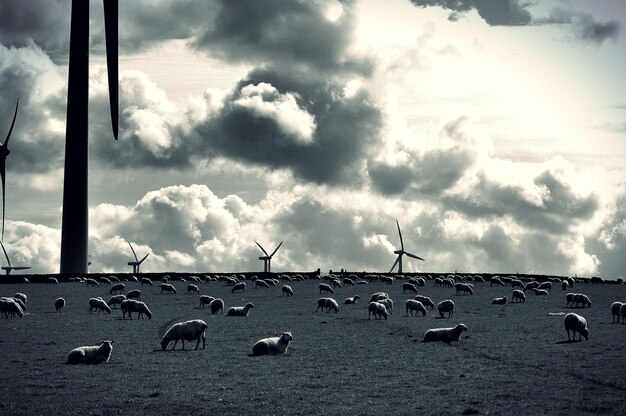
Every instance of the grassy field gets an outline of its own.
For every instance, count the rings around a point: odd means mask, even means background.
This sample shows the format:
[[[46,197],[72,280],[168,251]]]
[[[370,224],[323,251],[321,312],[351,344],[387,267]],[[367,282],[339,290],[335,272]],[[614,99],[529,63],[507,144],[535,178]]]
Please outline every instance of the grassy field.
[[[282,298],[280,286],[256,290],[250,281],[244,293],[230,294],[230,288],[217,281],[200,285],[201,293],[225,299],[226,307],[255,303],[249,317],[212,316],[207,309],[199,309],[199,295],[186,295],[186,283],[175,281],[177,295],[158,294],[160,289],[126,282],[127,289],[139,288],[154,317],[150,320],[123,320],[118,308],[110,315],[88,313],[88,298],[98,296],[109,299],[109,286],[89,287],[77,284],[0,284],[0,296],[12,296],[17,292],[28,294],[27,313],[23,319],[0,319],[0,368],[3,374],[0,386],[0,415],[63,414],[100,415],[135,414],[283,414],[416,415],[529,414],[570,415],[626,413],[625,355],[626,325],[613,324],[609,305],[614,301],[626,301],[626,285],[578,284],[569,291],[588,294],[594,307],[575,310],[587,318],[591,332],[589,341],[569,343],[563,325],[565,294],[559,287],[546,297],[528,294],[526,303],[498,306],[489,304],[495,296],[511,296],[512,288],[491,288],[488,283],[475,285],[474,296],[455,296],[454,289],[435,287],[431,280],[420,292],[436,302],[453,298],[457,309],[452,319],[439,319],[434,312],[419,318],[405,316],[404,303],[412,295],[402,294],[401,281],[388,286],[378,282],[337,289],[333,296],[342,306],[338,314],[316,313],[319,280],[290,283],[296,296]],[[187,342],[185,351],[160,351],[159,340],[172,323],[190,319],[203,319],[208,325],[206,350],[193,351]],[[96,366],[64,365],[68,352],[77,346],[97,344],[102,338],[116,341],[110,362]],[[290,330],[295,338],[285,356],[248,357],[255,340]],[[428,328],[451,326],[464,322],[469,330],[454,344],[423,344],[420,339]],[[368,320],[366,305],[371,293],[386,291],[395,302],[394,314],[387,320]],[[55,313],[53,303],[60,295],[68,301],[64,313]],[[362,299],[355,305],[342,305],[344,298],[358,294]]]

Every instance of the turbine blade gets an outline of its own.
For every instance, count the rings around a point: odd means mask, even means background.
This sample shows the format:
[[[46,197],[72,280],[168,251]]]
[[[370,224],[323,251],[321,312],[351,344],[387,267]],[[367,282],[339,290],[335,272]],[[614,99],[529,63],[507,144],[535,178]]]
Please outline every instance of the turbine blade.
[[[269,255],[270,258],[273,257],[273,256],[278,250],[282,244],[283,243],[281,240],[281,242],[272,253],[273,254]]]
[[[0,178],[2,189],[2,228],[0,240],[3,240],[4,233],[5,215],[5,189],[6,167],[6,159],[0,159]]]
[[[15,123],[19,105],[19,99],[18,97],[16,104],[16,106],[12,122],[8,133],[2,146],[6,148],[8,147],[8,142],[12,133],[13,128]]]
[[[107,67],[112,129],[115,140],[118,140],[119,120],[119,78],[118,55],[118,0],[103,0],[105,31]]]
[[[266,256],[269,256],[265,249],[257,242],[255,240],[255,242],[257,245],[263,252]]]
[[[2,242],[0,240],[0,246],[1,246],[4,253],[9,267],[11,267],[11,265],[8,255]]]
[[[128,243],[132,251],[136,261],[138,261],[138,258],[135,252],[135,251],[129,241]]]
[[[396,260],[393,264],[390,270],[390,274],[399,262],[400,261],[401,255],[397,255],[399,256],[396,259]]]
[[[139,264],[140,264],[148,257],[150,253],[146,254],[139,262]]]
[[[403,253],[410,257],[416,259],[420,260],[425,261],[424,259],[413,254],[406,252]]]
[[[401,244],[401,249],[404,250],[403,240],[399,225],[398,220],[396,220],[398,230]]]

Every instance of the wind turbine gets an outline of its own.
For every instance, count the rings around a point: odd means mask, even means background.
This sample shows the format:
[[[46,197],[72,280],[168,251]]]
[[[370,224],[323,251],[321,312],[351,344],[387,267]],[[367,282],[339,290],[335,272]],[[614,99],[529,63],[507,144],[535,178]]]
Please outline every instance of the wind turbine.
[[[6,275],[10,274],[12,270],[26,270],[32,268],[29,266],[11,266],[11,261],[10,263],[9,257],[2,242],[0,240],[0,246],[1,246],[7,261],[8,265],[9,266],[5,266],[1,267],[1,269],[6,271]]]
[[[129,241],[128,243],[132,251],[135,258],[135,259],[134,263],[133,261],[127,263],[128,265],[133,267],[133,274],[139,274],[140,265],[142,264],[144,260],[148,257],[150,253],[146,254],[140,261],[138,258],[135,251]]]
[[[265,255],[260,257],[259,256],[259,260],[263,260],[264,264],[264,272],[271,272],[271,260],[273,256],[278,250],[282,244],[282,240],[281,242],[272,253],[270,256],[265,249],[257,242],[255,241],[258,247],[262,250]]]
[[[16,102],[16,106],[12,122],[8,133],[3,144],[0,147],[0,172],[2,188],[2,229],[1,236],[0,240],[3,240],[4,231],[5,215],[5,188],[6,166],[6,159],[10,152],[8,148],[8,144],[15,122],[18,110],[19,104],[19,97]]]
[[[89,87],[89,0],[72,0],[70,38],[65,156],[60,269],[60,273],[88,273],[88,109]],[[113,134],[116,141],[118,136],[118,26],[118,0],[103,0],[109,93]]]
[[[405,255],[412,258],[420,260],[425,261],[425,260],[419,257],[404,250],[404,246],[401,232],[398,221],[396,220],[401,246],[401,250],[395,250],[394,253],[398,255],[395,261],[390,270],[391,274],[397,263],[398,267],[398,273],[402,274],[402,256]]]

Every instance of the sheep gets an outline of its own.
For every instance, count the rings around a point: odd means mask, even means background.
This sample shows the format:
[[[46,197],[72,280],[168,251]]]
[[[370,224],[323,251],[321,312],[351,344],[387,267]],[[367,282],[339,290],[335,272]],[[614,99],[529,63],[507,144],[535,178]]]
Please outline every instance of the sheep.
[[[144,277],[140,279],[141,283],[141,287],[142,286],[145,284],[151,286],[153,286],[153,283],[151,279]]]
[[[408,290],[408,292],[417,293],[417,289],[415,285],[411,283],[403,283],[402,286],[402,293],[406,293]]]
[[[442,328],[430,329],[425,332],[423,339],[423,343],[430,342],[441,342],[450,343],[454,341],[459,341],[462,333],[463,332],[467,331],[467,327],[462,323],[452,328]]]
[[[21,299],[15,297],[11,298],[11,299],[19,305],[23,312],[24,310],[24,313],[26,309],[25,304]]]
[[[514,280],[511,280],[511,287],[514,289],[518,288],[523,290],[524,284],[521,280],[516,279],[512,279]]]
[[[539,285],[537,289],[544,290],[548,290],[546,291],[551,292],[552,288],[552,283],[550,282],[544,282],[540,284]]]
[[[561,284],[562,290],[566,290],[568,288],[569,284],[567,280],[563,280],[562,282],[561,280]]]
[[[129,280],[135,282],[139,282],[139,279],[135,276],[131,276]]]
[[[500,286],[505,286],[502,280],[498,277],[492,277],[490,280],[490,286],[495,286],[493,285]]]
[[[226,315],[229,316],[248,316],[249,311],[252,307],[253,309],[255,305],[250,302],[248,302],[245,306],[241,307],[230,307]]]
[[[93,313],[93,309],[97,309],[99,314],[103,311],[104,311],[110,314],[111,314],[111,309],[103,299],[99,297],[96,298],[90,298],[89,301],[90,308],[88,312]]]
[[[56,285],[58,284],[58,280],[56,278],[52,277],[47,277],[49,278],[45,281],[49,284]]]
[[[523,292],[526,292],[530,290],[538,288],[539,284],[539,283],[535,281],[530,281],[532,282],[528,282],[523,288]]]
[[[443,279],[440,277],[438,277],[434,279],[434,285],[437,286],[442,286],[443,284]]]
[[[335,278],[331,280],[333,287],[337,287],[341,288],[342,286],[341,281],[337,278]]]
[[[125,286],[123,283],[119,283],[114,285],[113,285],[110,290],[110,294],[112,294],[116,292],[120,293],[124,293],[125,291]]]
[[[263,279],[269,287],[270,286],[275,287],[278,281],[273,279]]]
[[[577,295],[574,293],[570,293],[566,294],[566,308],[569,307],[573,307],[574,296]]]
[[[569,287],[573,287],[575,283],[575,280],[571,277],[569,277],[565,280],[567,280]]]
[[[384,299],[389,298],[389,296],[387,293],[383,292],[377,292],[373,294],[372,294],[370,298],[369,302],[375,302]]]
[[[441,318],[444,318],[444,314],[447,312],[449,318],[453,316],[454,312],[454,302],[451,300],[445,300],[438,303],[437,307]]]
[[[622,319],[622,323],[626,323],[626,304],[623,304],[620,309],[620,314]]]
[[[56,311],[57,312],[62,312],[65,305],[65,299],[63,298],[57,298],[54,303]]]
[[[109,361],[113,347],[113,341],[107,340],[103,340],[99,345],[91,346],[84,346],[76,348],[70,351],[67,358],[66,364],[97,364]]]
[[[221,298],[217,298],[213,300],[212,300],[209,305],[211,310],[211,313],[214,314],[218,313],[221,309],[223,315],[224,311],[224,302]]]
[[[351,285],[349,286],[353,286],[355,285],[354,281],[350,278],[343,278],[343,284],[346,286]]]
[[[570,330],[573,334],[573,339],[575,342],[575,334],[579,332],[579,340],[582,340],[583,335],[587,341],[589,338],[589,331],[587,327],[587,322],[585,318],[575,313],[568,313],[564,319],[564,325],[568,335],[568,341],[570,341]]]
[[[384,319],[387,319],[388,315],[385,305],[382,304],[374,301],[375,302],[370,302],[368,305],[368,319],[372,319],[371,318],[372,313],[375,317],[375,319],[379,319],[384,316]]]
[[[112,284],[110,280],[108,278],[104,277],[100,277],[99,281],[101,282],[99,283],[102,283],[110,285]]]
[[[420,277],[416,279],[416,286],[420,287],[424,287],[426,282],[426,280],[425,279]]]
[[[582,304],[582,307],[589,306],[591,308],[592,304],[590,300],[587,295],[581,294],[575,294],[573,298],[573,304],[575,304],[577,308],[579,304]]]
[[[112,282],[117,282],[119,283],[120,281],[118,277],[112,275],[107,278]]]
[[[132,312],[138,312],[138,319],[141,319],[144,313],[150,320],[152,318],[152,314],[145,303],[138,301],[129,299],[122,301],[120,306],[123,313],[124,320],[127,313],[129,317],[132,321]]]
[[[201,295],[200,298],[200,307],[203,308],[204,308],[204,306],[209,304],[216,298],[206,295]]]
[[[422,303],[416,300],[412,299],[408,299],[405,303],[406,310],[406,314],[408,317],[409,311],[412,317],[415,310],[415,316],[417,317],[421,311],[424,317],[427,313],[426,309]]]
[[[123,302],[122,301],[126,300],[126,297],[127,296],[119,294],[121,295],[115,295],[111,297],[107,303],[108,305],[112,307],[117,304],[121,304]]]
[[[239,292],[243,292],[245,291],[246,283],[244,282],[238,282],[240,283],[236,283],[231,290],[231,293]]]
[[[20,306],[14,299],[10,298],[2,297],[4,298],[0,298],[0,311],[7,319],[9,315],[13,316],[17,315],[21,318],[23,317],[24,313],[23,309]]]
[[[505,297],[495,298],[492,300],[491,304],[503,305],[507,304],[508,300],[506,296]]]
[[[334,310],[334,313],[337,313],[339,309],[339,305],[338,304],[334,299],[330,298],[319,298],[318,301],[318,306],[315,312],[319,311],[320,308],[324,311],[328,313],[331,309]]]
[[[456,283],[455,286],[457,296],[461,293],[465,294],[466,293],[470,293],[468,294],[473,295],[473,291],[472,287],[468,284],[460,283]]]
[[[389,298],[384,298],[386,299],[381,299],[376,302],[383,304],[386,308],[387,310],[391,315],[393,312],[393,301]]]
[[[126,298],[129,299],[134,299],[141,300],[141,291],[137,289],[135,289],[130,291],[126,294]]]
[[[532,291],[535,295],[548,295],[548,291],[544,289],[533,288]]]
[[[162,283],[168,283],[169,281],[170,276],[168,275],[166,275],[162,277],[161,282]]]
[[[253,345],[252,352],[252,356],[256,356],[272,354],[283,354],[287,351],[289,344],[293,339],[291,332],[285,332],[279,337],[275,337],[265,338],[258,341]]]
[[[172,350],[173,350],[180,339],[182,342],[182,349],[185,350],[184,341],[189,341],[198,340],[195,349],[196,351],[198,349],[200,341],[202,340],[203,345],[202,349],[205,349],[205,343],[206,339],[205,332],[208,325],[202,320],[191,320],[174,324],[174,325],[167,330],[160,342],[162,350],[165,351],[168,345],[171,341],[175,341]]]
[[[521,290],[517,290],[517,289],[513,291],[512,300],[513,302],[517,302],[517,303],[526,301],[526,297],[524,292]]]
[[[168,283],[162,283],[160,286],[161,290],[161,294],[165,292],[168,293],[176,293],[176,288],[172,285]]]
[[[293,296],[294,294],[293,289],[288,285],[283,285],[281,289],[282,294],[285,296]]]
[[[334,292],[333,288],[329,285],[324,283],[320,283],[318,287],[319,287],[319,294],[324,293],[322,292],[330,293],[334,293]]]
[[[194,293],[200,293],[198,286],[194,284],[188,284],[187,287],[187,294]]]
[[[420,295],[416,295],[414,298],[414,300],[416,300],[420,302],[426,307],[432,309],[433,309],[435,305],[434,304],[432,300],[428,297]]]
[[[269,285],[265,280],[261,279],[257,279],[255,282],[255,288],[263,287],[264,288],[269,288]]]
[[[95,279],[91,278],[86,278],[84,282],[86,286],[94,286],[99,287],[100,284]]]
[[[454,280],[450,278],[443,280],[443,287],[448,287],[450,288],[454,286]]]
[[[384,283],[391,285],[395,279],[393,278],[395,277],[385,276],[381,276],[380,279],[381,282]]]
[[[613,318],[613,323],[618,323],[620,322],[621,312],[621,308],[624,303],[620,302],[614,302],[611,306],[611,310]]]
[[[25,304],[27,303],[27,296],[25,294],[21,293],[16,293],[14,296],[14,298],[19,299]]]
[[[358,300],[361,298],[357,295],[349,298],[346,298],[343,303],[346,304],[356,304]]]

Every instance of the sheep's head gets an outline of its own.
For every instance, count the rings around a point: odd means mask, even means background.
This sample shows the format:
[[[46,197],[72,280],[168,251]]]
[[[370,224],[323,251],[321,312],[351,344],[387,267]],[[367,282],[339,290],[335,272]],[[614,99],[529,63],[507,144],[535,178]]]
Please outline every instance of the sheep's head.
[[[293,340],[293,336],[292,336],[291,332],[284,332],[281,337],[283,339],[289,342],[289,341]]]
[[[587,341],[589,339],[589,335],[590,331],[586,328],[584,328],[581,332],[582,336],[584,336]]]
[[[461,330],[461,332],[463,332],[467,331],[467,329],[466,325],[462,324],[460,324],[456,326],[456,328]]]

